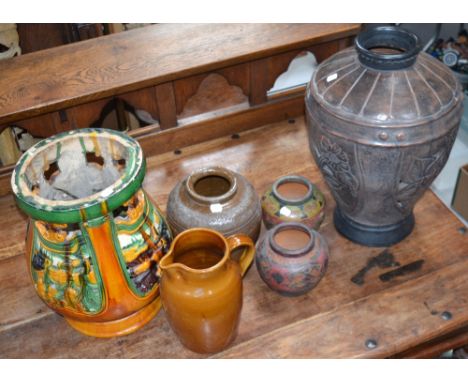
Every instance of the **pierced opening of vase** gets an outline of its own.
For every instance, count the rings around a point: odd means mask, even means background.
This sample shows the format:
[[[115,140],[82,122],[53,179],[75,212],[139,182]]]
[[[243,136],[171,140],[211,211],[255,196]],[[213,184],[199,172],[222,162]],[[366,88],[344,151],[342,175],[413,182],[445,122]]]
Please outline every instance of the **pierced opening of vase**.
[[[52,201],[65,201],[76,200],[89,197],[104,190],[118,181],[125,171],[129,156],[128,151],[123,143],[113,138],[84,135],[79,138],[72,136],[52,141],[35,154],[26,165],[24,171],[24,178],[29,189],[33,194]]]

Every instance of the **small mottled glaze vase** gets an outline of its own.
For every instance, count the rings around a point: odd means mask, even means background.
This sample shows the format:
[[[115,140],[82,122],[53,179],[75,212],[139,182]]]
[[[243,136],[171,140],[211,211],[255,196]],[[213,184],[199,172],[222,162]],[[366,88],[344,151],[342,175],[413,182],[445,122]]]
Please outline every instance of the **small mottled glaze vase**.
[[[255,253],[255,247],[253,242],[248,236],[240,234],[226,238],[221,234],[211,229],[195,228],[184,231],[175,238],[169,252],[160,262],[161,278],[161,293],[163,306],[171,326],[184,346],[193,351],[200,353],[214,353],[226,348],[236,337],[242,305],[242,278],[253,260]],[[239,260],[232,260],[231,255],[235,252],[240,253]]]
[[[273,290],[285,296],[298,296],[306,293],[315,287],[325,274],[328,264],[328,246],[322,235],[301,223],[282,223],[269,230],[259,244],[256,259],[256,266],[259,274],[265,283]]]
[[[288,175],[277,179],[273,184],[263,195],[261,200],[262,206],[263,221],[268,229],[283,222],[301,222],[314,230],[318,230],[325,217],[325,200],[321,191],[306,178],[298,175]]]
[[[222,167],[211,167],[199,169],[195,171],[174,187],[169,196],[167,207],[167,220],[175,236],[188,228],[202,227],[214,229],[226,236],[241,233],[248,235],[253,241],[257,240],[261,226],[261,206],[260,201],[252,185],[241,175]]]
[[[161,213],[141,187],[145,172],[145,161],[140,147],[136,141],[119,132],[102,129],[81,129],[56,135],[40,142],[27,151],[20,159],[12,175],[12,187],[18,206],[30,217],[27,234],[26,255],[32,280],[39,297],[52,309],[62,315],[73,328],[87,335],[99,337],[110,337],[131,333],[150,321],[157,313],[161,306],[159,295],[158,262],[168,250],[172,239],[170,231]]]

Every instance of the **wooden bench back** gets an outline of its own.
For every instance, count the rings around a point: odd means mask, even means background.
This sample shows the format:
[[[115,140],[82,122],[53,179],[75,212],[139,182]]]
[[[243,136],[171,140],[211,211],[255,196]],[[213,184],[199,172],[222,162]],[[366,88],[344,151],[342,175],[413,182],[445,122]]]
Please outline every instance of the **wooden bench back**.
[[[304,86],[269,97],[267,93],[279,75],[286,71],[291,61],[303,51],[311,51],[319,62],[352,43],[353,37],[360,28],[360,24],[158,24],[142,28],[36,52],[0,62],[0,131],[11,125],[17,125],[37,137],[47,137],[59,132],[89,126],[102,119],[103,110],[112,103],[119,111],[127,104],[136,110],[145,110],[153,123],[128,132],[142,143],[146,156],[171,150],[302,114]],[[0,168],[0,195],[9,192],[9,177],[12,166]]]

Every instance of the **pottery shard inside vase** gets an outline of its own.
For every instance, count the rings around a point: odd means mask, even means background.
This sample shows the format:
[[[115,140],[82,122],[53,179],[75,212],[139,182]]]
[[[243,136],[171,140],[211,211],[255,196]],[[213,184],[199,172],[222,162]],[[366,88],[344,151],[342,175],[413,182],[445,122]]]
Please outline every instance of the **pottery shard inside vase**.
[[[128,150],[123,143],[109,137],[92,135],[83,135],[78,137],[73,136],[54,141],[35,155],[27,166],[25,172],[25,176],[31,191],[42,198],[55,201],[65,201],[86,198],[103,190],[115,183],[124,173],[128,159]]]
[[[223,176],[215,175],[208,175],[203,177],[196,181],[194,188],[195,192],[200,195],[206,197],[215,197],[220,196],[226,194],[230,190],[231,186],[231,182]]]
[[[274,235],[274,240],[278,246],[290,251],[293,251],[301,249],[307,246],[311,239],[310,235],[304,231],[300,229],[292,228],[286,228],[288,229],[281,230]]]
[[[303,183],[292,181],[288,181],[278,185],[277,190],[281,197],[288,200],[299,200],[304,198],[307,194],[309,189],[307,185]]]

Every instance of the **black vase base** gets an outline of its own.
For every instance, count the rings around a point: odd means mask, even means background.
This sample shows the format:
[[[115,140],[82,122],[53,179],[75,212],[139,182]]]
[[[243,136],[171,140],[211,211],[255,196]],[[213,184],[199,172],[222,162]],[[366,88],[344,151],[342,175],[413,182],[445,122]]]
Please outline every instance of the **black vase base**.
[[[334,224],[337,231],[346,238],[356,243],[371,247],[388,247],[401,241],[411,233],[414,227],[415,221],[414,215],[412,212],[409,216],[398,223],[390,225],[377,227],[378,226],[370,226],[358,223],[348,218],[342,214],[340,210],[337,207],[334,212]]]

